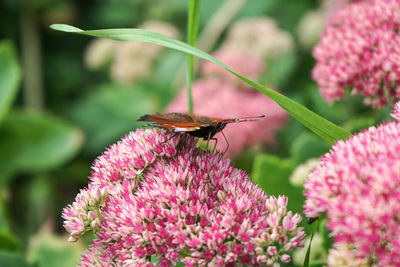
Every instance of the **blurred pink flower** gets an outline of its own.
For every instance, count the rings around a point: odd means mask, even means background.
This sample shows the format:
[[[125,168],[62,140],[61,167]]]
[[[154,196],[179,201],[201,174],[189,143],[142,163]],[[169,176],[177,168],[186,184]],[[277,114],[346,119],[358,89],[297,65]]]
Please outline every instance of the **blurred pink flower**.
[[[330,266],[337,266],[346,259],[352,262],[373,262],[375,266],[400,266],[400,226],[399,222],[400,204],[400,121],[384,123],[377,127],[371,127],[345,141],[340,141],[335,144],[330,152],[322,157],[320,166],[311,173],[305,184],[305,194],[307,199],[304,208],[307,217],[314,218],[326,212],[328,221],[327,225],[335,241],[334,248],[330,253]],[[345,256],[352,254],[352,257]]]
[[[351,89],[352,94],[362,94],[366,97],[365,102],[375,107],[387,104],[390,98],[400,99],[400,0],[372,0],[355,2],[342,7],[329,21],[320,42],[314,49],[313,54],[316,59],[316,65],[311,75],[317,82],[322,95],[326,101],[331,102],[343,97],[347,88]]]
[[[266,118],[251,122],[244,122],[239,125],[228,125],[223,131],[229,142],[229,146],[226,155],[232,157],[248,146],[256,146],[262,143],[272,146],[276,144],[275,132],[284,126],[288,115],[281,107],[272,100],[258,91],[252,90],[242,90],[223,81],[213,78],[200,80],[192,84],[192,93],[194,101],[194,110],[195,114],[212,117],[229,118],[253,116],[266,114]],[[187,93],[184,89],[171,104],[166,109],[167,112],[187,112]],[[218,138],[218,142],[217,147],[222,151],[226,150],[227,145],[220,132],[214,137]]]
[[[250,79],[257,80],[263,72],[264,66],[264,62],[260,59],[244,52],[234,51],[221,50],[212,55],[216,58],[242,75]],[[227,71],[223,68],[211,62],[206,61],[203,65],[201,69],[201,73],[205,76],[210,77],[216,77],[228,82],[234,85],[240,86],[242,88],[250,88],[249,85],[231,73]]]
[[[287,198],[283,196],[268,196],[251,181],[246,173],[233,167],[227,159],[222,158],[220,154],[213,154],[195,147],[195,140],[186,134],[172,135],[164,131],[150,129],[133,132],[111,147],[95,161],[88,190],[94,194],[81,194],[77,196],[76,202],[64,209],[67,229],[71,234],[82,232],[82,224],[78,224],[76,229],[68,222],[77,221],[91,217],[85,208],[81,209],[76,206],[95,206],[98,222],[94,227],[83,224],[86,230],[95,229],[95,239],[81,259],[80,266],[155,266],[150,257],[157,257],[159,266],[171,266],[180,261],[187,266],[222,266],[240,264],[255,266],[291,261],[288,253],[295,248],[303,246],[305,235],[303,229],[297,226],[302,217],[287,210]],[[102,190],[107,192],[106,199],[102,198]]]

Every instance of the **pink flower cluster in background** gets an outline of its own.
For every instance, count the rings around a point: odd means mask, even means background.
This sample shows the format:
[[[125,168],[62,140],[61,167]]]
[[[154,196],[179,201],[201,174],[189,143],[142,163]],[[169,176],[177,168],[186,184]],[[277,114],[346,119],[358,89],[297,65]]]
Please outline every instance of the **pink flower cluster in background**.
[[[303,246],[305,234],[302,228],[297,226],[302,217],[287,210],[287,197],[268,196],[251,181],[246,173],[233,167],[227,159],[222,158],[220,154],[214,154],[198,149],[193,138],[185,134],[172,136],[164,131],[154,129],[140,130],[131,133],[109,148],[95,161],[88,189],[82,190],[75,202],[64,209],[65,227],[71,234],[71,241],[75,240],[86,231],[95,229],[95,238],[81,260],[80,266],[173,266],[179,261],[188,266],[224,266],[237,264],[250,266],[269,265],[288,262],[292,259],[288,253],[295,248]]]
[[[253,56],[243,51],[239,51],[219,50],[213,56],[228,66],[232,67],[235,71],[248,78],[251,79],[257,80],[263,72],[264,66],[264,62],[259,57]],[[246,89],[250,88],[249,85],[228,71],[221,67],[211,62],[205,61],[201,68],[201,72],[203,76],[210,78],[214,77],[224,81],[233,85],[234,86],[238,86],[242,89]]]
[[[326,212],[328,221],[327,225],[334,239],[334,248],[330,251],[328,261],[330,266],[370,266],[371,262],[375,266],[400,266],[400,260],[400,158],[400,121],[384,123],[377,127],[371,127],[345,141],[340,141],[334,145],[331,152],[323,156],[321,160],[321,165],[312,172],[305,184],[305,194],[307,198],[304,209],[307,217],[314,218]],[[394,112],[395,117],[400,117],[399,102]]]
[[[267,117],[257,121],[251,122],[244,122],[239,125],[228,125],[223,131],[229,141],[229,146],[226,155],[232,157],[236,155],[246,147],[256,147],[263,143],[272,146],[276,144],[275,132],[284,127],[288,114],[277,104],[272,100],[260,92],[239,82],[237,78],[225,70],[216,66],[212,63],[205,63],[202,69],[205,78],[197,81],[192,84],[192,93],[194,101],[194,114],[220,118],[230,118],[263,115]],[[243,53],[221,51],[216,54],[216,57],[234,69],[245,75],[253,73],[249,76],[255,79],[261,74],[262,68],[262,63],[258,59]],[[187,94],[186,90],[182,90],[180,94],[174,99],[166,109],[166,112],[187,112]],[[220,132],[216,137],[218,140],[217,148],[222,151],[226,150],[227,145]]]
[[[331,102],[343,97],[347,88],[351,89],[351,94],[362,94],[366,97],[365,102],[375,107],[385,105],[389,102],[391,98],[400,100],[400,0],[373,0],[369,1],[358,1],[344,6],[330,19],[319,44],[314,48],[313,53],[316,60],[316,65],[311,75],[317,82],[322,95],[326,101]]]

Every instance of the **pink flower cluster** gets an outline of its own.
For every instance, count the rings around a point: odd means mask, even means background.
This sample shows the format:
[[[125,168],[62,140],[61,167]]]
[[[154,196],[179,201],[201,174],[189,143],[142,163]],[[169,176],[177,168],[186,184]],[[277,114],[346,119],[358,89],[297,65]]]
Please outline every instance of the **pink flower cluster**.
[[[316,60],[316,65],[311,75],[317,82],[322,95],[326,101],[331,102],[343,97],[347,88],[351,89],[352,94],[362,94],[366,97],[365,102],[375,107],[385,105],[392,99],[396,100],[400,99],[400,0],[373,0],[369,1],[358,1],[342,7],[330,20],[327,26],[319,44],[314,48],[313,53]]]
[[[242,51],[231,51],[222,49],[214,54],[213,56],[228,66],[232,67],[236,71],[242,75],[248,78],[257,80],[263,72],[264,66],[264,61],[252,55]],[[206,61],[202,66],[201,72],[204,76],[209,77],[216,77],[229,83],[235,86],[239,86],[243,89],[248,89],[249,85],[231,73],[227,71],[223,68],[211,62]]]
[[[321,165],[312,172],[305,184],[305,194],[307,199],[304,208],[307,217],[314,218],[326,212],[328,222],[327,226],[330,230],[335,242],[334,247],[330,252],[329,259],[330,266],[362,266],[361,263],[371,263],[375,266],[400,266],[400,127],[400,122],[389,122],[376,127],[371,127],[345,141],[340,141],[334,145],[331,152],[323,156],[321,160]],[[398,108],[394,115],[400,116]]]
[[[111,147],[95,161],[89,189],[78,195],[76,202],[64,209],[65,226],[75,241],[82,232],[95,229],[95,238],[80,262],[80,266],[170,266],[180,262],[188,266],[230,266],[241,265],[256,266],[264,264],[271,265],[292,260],[288,252],[303,245],[305,235],[302,227],[297,227],[302,217],[287,210],[287,198],[268,196],[251,181],[246,173],[233,167],[227,159],[223,159],[220,154],[214,154],[198,149],[193,138],[184,134],[175,136],[156,129],[134,131]],[[90,215],[92,207],[96,207],[96,216]],[[85,222],[96,221],[93,225]],[[83,224],[75,223],[82,220]]]

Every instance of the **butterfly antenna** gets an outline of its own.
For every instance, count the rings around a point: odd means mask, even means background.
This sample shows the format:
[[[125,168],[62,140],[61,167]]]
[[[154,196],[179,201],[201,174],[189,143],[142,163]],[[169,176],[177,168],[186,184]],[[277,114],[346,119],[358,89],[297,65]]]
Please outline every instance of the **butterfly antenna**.
[[[265,117],[265,115],[260,115],[258,116],[243,117],[239,118],[231,119],[232,122],[239,122],[252,121],[256,121],[261,118]]]

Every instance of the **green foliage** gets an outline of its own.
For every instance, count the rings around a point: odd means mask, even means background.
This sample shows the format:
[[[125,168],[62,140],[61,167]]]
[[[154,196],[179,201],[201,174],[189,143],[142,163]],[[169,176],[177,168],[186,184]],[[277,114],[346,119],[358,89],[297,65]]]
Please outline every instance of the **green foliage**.
[[[22,245],[18,239],[8,230],[0,230],[0,252],[1,250],[12,251],[19,251],[22,249]]]
[[[329,151],[330,146],[325,142],[319,138],[312,134],[307,132],[303,132],[294,140],[290,149],[291,158],[293,162],[297,165],[311,158],[319,158],[323,154]]]
[[[60,119],[45,113],[32,111],[26,112],[22,111],[14,111],[8,114],[0,128],[0,140],[2,140],[0,144],[0,187],[5,184],[7,178],[14,173],[19,172],[39,171],[59,166],[78,152],[83,140],[81,132],[76,128]]]
[[[294,168],[293,163],[289,160],[281,159],[273,155],[263,154],[259,154],[255,157],[252,175],[252,179],[268,194],[276,196],[283,195],[287,196],[289,200],[288,205],[288,209],[298,213],[302,213],[302,205],[304,201],[302,190],[290,184],[289,178]]]
[[[375,120],[372,118],[366,117],[362,117],[364,118],[359,118],[351,120],[347,121],[349,122],[344,123],[344,128],[348,129],[351,132],[355,133],[359,132],[364,129],[368,128],[374,125],[375,125]]]
[[[311,235],[310,241],[308,247],[304,262],[303,267],[306,267],[311,266],[310,263],[311,246],[314,235],[317,230],[318,230],[319,220],[318,220],[313,223],[313,225]]]
[[[0,124],[6,114],[9,110],[15,98],[19,88],[21,73],[20,67],[19,67],[14,46],[11,41],[1,41],[0,44]]]
[[[288,82],[288,78],[293,71],[296,65],[297,61],[296,56],[294,52],[286,53],[282,58],[276,59],[272,59],[272,58],[267,61],[267,66],[261,79],[263,84],[273,85],[276,88],[281,88]]]
[[[74,244],[66,242],[66,238],[64,235],[63,237],[57,236],[45,230],[39,231],[39,233],[32,237],[29,243],[28,257],[31,262],[35,262],[38,266],[43,267],[51,267],[55,266],[62,267],[76,266],[80,258],[80,254],[84,252],[84,247],[80,244]]]
[[[332,246],[333,242],[333,238],[330,235],[330,233],[326,226],[327,222],[326,218],[322,219],[320,219],[319,229],[318,230],[320,234],[322,237],[323,242],[322,246],[325,252],[327,253]]]
[[[27,262],[27,261],[22,254],[14,252],[2,251],[0,251],[0,262],[2,267],[32,267],[37,266]]]
[[[206,53],[182,42],[170,38],[164,35],[139,29],[110,29],[85,31],[73,26],[62,24],[54,24],[50,27],[56,30],[80,34],[106,38],[122,41],[139,41],[152,43],[181,51],[205,59],[218,65],[224,68],[258,90],[270,97],[286,110],[290,114],[300,122],[328,142],[332,143],[338,140],[348,137],[350,133],[321,117],[300,104],[281,94],[243,76],[236,72],[228,66]]]
[[[94,88],[92,92],[80,101],[70,108],[70,117],[80,128],[84,130],[86,140],[83,153],[93,156],[98,155],[111,142],[115,141],[128,132],[137,128],[141,123],[135,121],[142,115],[148,113],[154,113],[158,104],[153,96],[146,92],[146,88],[142,88],[138,87],[132,88],[120,86],[113,84],[105,84]]]

